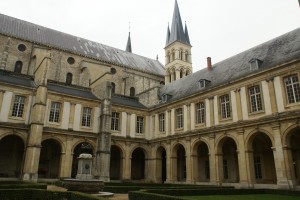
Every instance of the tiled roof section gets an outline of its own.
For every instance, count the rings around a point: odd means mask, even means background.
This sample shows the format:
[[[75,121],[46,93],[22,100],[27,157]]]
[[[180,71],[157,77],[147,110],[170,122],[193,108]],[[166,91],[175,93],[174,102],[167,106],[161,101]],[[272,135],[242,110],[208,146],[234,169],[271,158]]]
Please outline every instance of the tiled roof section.
[[[50,83],[48,81],[47,87],[49,91],[57,92],[57,93],[74,96],[83,98],[88,99],[95,100],[99,100],[95,95],[94,96],[90,90],[91,89],[80,89],[75,87],[69,86],[65,86],[60,84]]]
[[[30,88],[34,88],[36,87],[34,83],[33,78],[29,76],[18,74],[13,73],[8,71],[0,70],[0,82],[10,84],[17,85]]]
[[[113,95],[112,96],[112,104],[115,105],[122,105],[131,107],[138,108],[146,109],[146,107],[138,101],[138,100],[131,97],[124,96],[120,95],[115,95],[117,94]]]
[[[1,14],[0,15],[0,33],[13,37],[20,38],[32,42],[75,53],[80,55],[85,56],[101,61],[109,63],[123,66],[146,72],[157,75],[164,76],[164,67],[159,61],[134,54],[98,43],[64,33],[51,29],[34,24],[11,17]]]
[[[293,60],[300,59],[300,28],[299,28],[292,31],[241,53],[213,65],[212,70],[203,69],[183,78],[166,85],[161,89],[160,93],[161,95],[166,94],[172,95],[172,98],[167,103],[198,93],[202,93],[209,89],[219,86],[223,84],[227,84],[233,81],[258,72],[264,70],[269,69]],[[249,63],[253,58],[262,61],[259,69],[251,71]],[[199,79],[206,79],[212,82],[207,87],[200,89],[199,84]]]

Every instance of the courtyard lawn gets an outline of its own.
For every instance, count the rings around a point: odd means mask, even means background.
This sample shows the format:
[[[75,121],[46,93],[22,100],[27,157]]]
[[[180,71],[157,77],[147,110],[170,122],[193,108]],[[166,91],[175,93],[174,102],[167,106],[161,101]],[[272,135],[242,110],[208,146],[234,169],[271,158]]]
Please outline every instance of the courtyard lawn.
[[[300,200],[300,197],[298,196],[289,196],[283,195],[265,194],[258,194],[254,195],[220,195],[202,196],[183,196],[188,200],[284,200]]]

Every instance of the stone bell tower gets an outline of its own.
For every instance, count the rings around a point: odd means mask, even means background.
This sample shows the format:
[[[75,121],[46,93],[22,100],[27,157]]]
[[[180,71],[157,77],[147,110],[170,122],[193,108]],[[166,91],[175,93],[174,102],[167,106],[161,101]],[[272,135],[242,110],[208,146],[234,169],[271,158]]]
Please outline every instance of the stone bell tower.
[[[192,73],[192,70],[191,47],[187,26],[185,23],[185,28],[184,30],[180,14],[178,5],[177,0],[175,0],[175,4],[172,22],[171,31],[168,25],[165,52],[165,82],[166,84],[177,80]]]

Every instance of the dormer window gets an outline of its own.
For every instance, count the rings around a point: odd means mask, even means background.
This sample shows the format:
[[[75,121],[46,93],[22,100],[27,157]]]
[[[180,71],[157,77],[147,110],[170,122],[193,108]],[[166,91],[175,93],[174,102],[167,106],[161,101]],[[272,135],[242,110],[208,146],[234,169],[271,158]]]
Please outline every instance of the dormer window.
[[[206,87],[210,84],[211,81],[205,79],[201,79],[199,82],[199,86],[201,90],[202,89]]]
[[[161,102],[164,103],[171,99],[172,95],[167,94],[163,94],[161,98]]]
[[[262,61],[258,59],[251,59],[249,62],[250,66],[250,70],[253,71],[259,69],[260,65],[261,67]]]

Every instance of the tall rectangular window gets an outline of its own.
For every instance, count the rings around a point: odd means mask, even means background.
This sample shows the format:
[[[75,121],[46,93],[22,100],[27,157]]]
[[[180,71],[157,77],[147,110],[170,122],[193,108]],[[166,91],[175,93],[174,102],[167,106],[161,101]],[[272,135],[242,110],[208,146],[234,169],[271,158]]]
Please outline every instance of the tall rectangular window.
[[[260,156],[254,156],[254,163],[255,175],[256,179],[262,179],[262,174],[261,161]]]
[[[25,97],[24,96],[20,96],[16,95],[15,98],[12,110],[12,116],[17,117],[22,117],[23,115],[25,101]]]
[[[59,122],[60,115],[61,103],[57,102],[52,102],[51,105],[50,113],[49,118],[49,122],[57,122],[55,123]]]
[[[182,108],[178,108],[177,110],[176,108],[176,128],[182,128],[183,126],[183,109]]]
[[[261,97],[260,88],[259,86],[255,86],[250,88],[249,89],[250,106],[250,111],[253,112],[261,111],[262,109],[262,102]]]
[[[299,102],[300,100],[300,88],[298,79],[297,75],[293,75],[285,78],[284,79],[287,95],[288,103],[292,103]]]
[[[221,117],[224,119],[231,117],[231,113],[230,102],[229,95],[224,95],[220,97],[221,111]]]
[[[163,113],[159,114],[159,130],[160,132],[164,132],[165,130],[165,115],[166,114]]]
[[[120,118],[119,119],[120,114],[117,112],[112,112],[111,125],[111,130],[119,130],[119,126]]]
[[[137,117],[136,132],[137,133],[143,133],[144,119],[143,117],[139,116]]]
[[[197,103],[196,106],[196,120],[197,124],[200,124],[205,122],[205,117],[204,119],[205,115],[205,107],[203,102],[199,102],[201,103]]]
[[[91,125],[91,116],[92,108],[86,107],[83,108],[82,121],[82,126],[86,127],[90,127]]]

